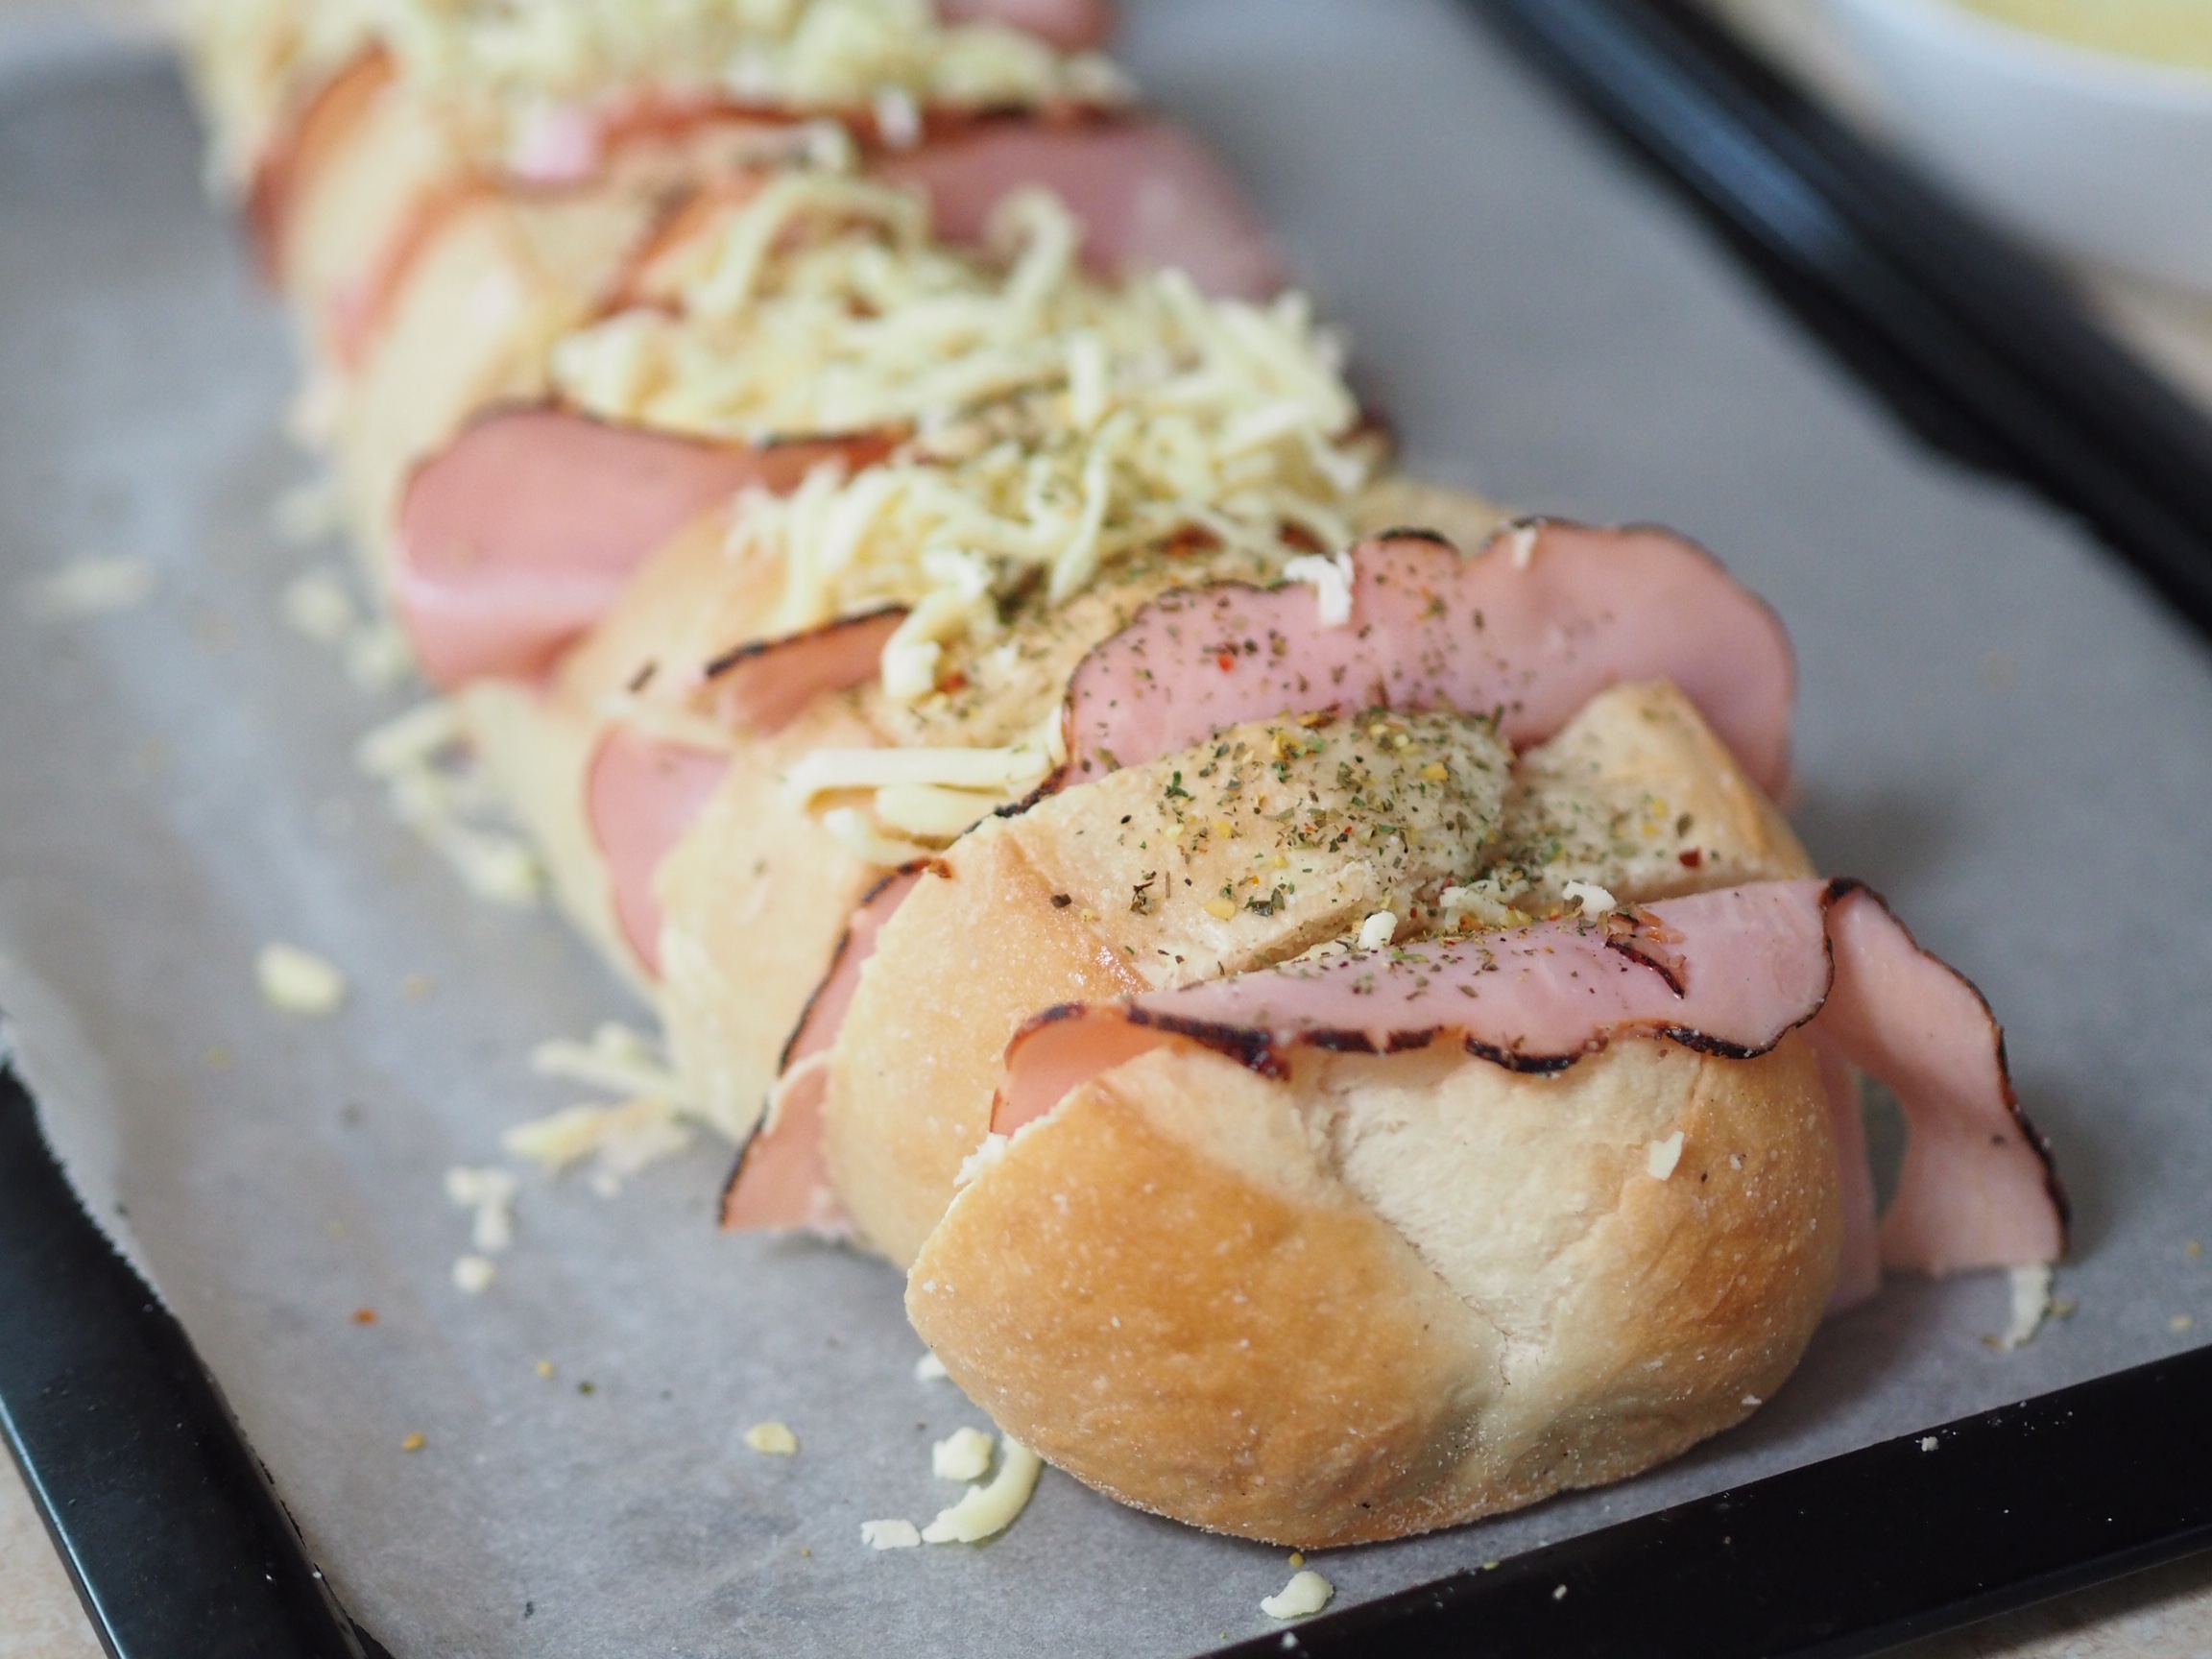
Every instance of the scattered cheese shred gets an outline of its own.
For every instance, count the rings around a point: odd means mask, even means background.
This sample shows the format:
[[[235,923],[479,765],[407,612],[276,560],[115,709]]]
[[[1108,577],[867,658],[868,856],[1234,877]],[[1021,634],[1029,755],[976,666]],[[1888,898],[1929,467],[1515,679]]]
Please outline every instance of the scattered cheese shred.
[[[295,577],[284,589],[279,605],[285,621],[300,634],[324,645],[337,646],[352,633],[359,618],[353,598],[344,579],[334,570],[317,568]]]
[[[972,1427],[964,1427],[932,1445],[932,1473],[938,1479],[960,1481],[979,1481],[989,1470],[995,1443],[994,1436]]]
[[[1280,1594],[1262,1599],[1260,1609],[1271,1619],[1286,1621],[1307,1617],[1319,1612],[1328,1605],[1334,1594],[1334,1586],[1318,1573],[1310,1569],[1296,1571]]]
[[[465,1254],[454,1261],[451,1272],[452,1280],[456,1287],[466,1294],[474,1295],[481,1294],[490,1287],[496,1276],[496,1265],[486,1257],[474,1254]]]
[[[768,1455],[786,1456],[795,1455],[799,1450],[799,1442],[793,1431],[780,1421],[768,1421],[753,1425],[743,1432],[744,1444],[754,1452]]]
[[[35,618],[60,620],[132,610],[151,598],[157,582],[156,567],[145,558],[125,555],[79,558],[40,576],[30,583],[25,607]]]
[[[356,766],[384,785],[392,813],[445,857],[471,892],[484,899],[519,907],[535,905],[542,890],[544,876],[535,854],[521,838],[469,820],[500,810],[497,787],[468,752],[457,709],[445,699],[432,699],[369,732],[355,745]]]
[[[949,1374],[943,1362],[932,1351],[927,1351],[916,1361],[913,1370],[916,1381],[926,1382],[948,1380]]]
[[[1647,1172],[1653,1179],[1663,1181],[1669,1179],[1678,1165],[1684,1142],[1684,1133],[1678,1130],[1664,1139],[1649,1142],[1647,1151]]]
[[[263,946],[256,957],[255,974],[261,996],[271,1006],[287,1012],[315,1016],[331,1014],[345,1002],[349,988],[345,974],[327,959],[293,946],[274,942]]]
[[[860,1528],[864,1546],[879,1551],[920,1547],[924,1536],[911,1521],[900,1519],[864,1521]]]
[[[597,1026],[587,1043],[558,1038],[538,1044],[530,1052],[530,1067],[536,1074],[617,1093],[682,1105],[688,1103],[688,1092],[653,1038],[619,1022],[606,1021]]]
[[[2014,1351],[2032,1339],[2052,1310],[2053,1267],[2046,1263],[2018,1264],[2009,1269],[2010,1313],[2008,1329],[1996,1339],[1996,1347],[2005,1352]]]
[[[448,1201],[456,1207],[474,1212],[471,1239],[475,1251],[487,1255],[499,1253],[512,1245],[514,1235],[513,1204],[519,1185],[512,1171],[496,1167],[471,1167],[456,1166],[445,1170],[444,1185]]]
[[[1398,918],[1394,913],[1385,910],[1373,913],[1363,921],[1357,938],[1357,949],[1362,951],[1380,950],[1389,944],[1398,927]]]
[[[921,1534],[923,1541],[933,1544],[977,1542],[1000,1532],[1016,1519],[1031,1498],[1043,1466],[1041,1457],[1009,1435],[1002,1439],[998,1471],[987,1485],[973,1485],[957,1503],[942,1511]]]

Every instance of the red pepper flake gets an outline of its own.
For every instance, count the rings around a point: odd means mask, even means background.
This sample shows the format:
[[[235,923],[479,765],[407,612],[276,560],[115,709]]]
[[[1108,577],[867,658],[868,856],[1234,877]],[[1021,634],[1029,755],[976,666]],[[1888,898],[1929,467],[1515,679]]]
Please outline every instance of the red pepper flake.
[[[358,1325],[367,1326],[376,1322],[377,1314],[375,1309],[364,1307],[355,1310],[351,1316],[353,1322]]]
[[[968,678],[964,671],[954,670],[938,683],[937,689],[947,693],[954,693],[966,688],[969,683]]]
[[[1217,654],[1215,660],[1217,667],[1225,673],[1233,671],[1236,665],[1236,657],[1233,652],[1224,651]]]
[[[1686,868],[1694,870],[1700,868],[1703,862],[1703,854],[1701,850],[1693,848],[1682,852],[1678,856],[1681,864]]]

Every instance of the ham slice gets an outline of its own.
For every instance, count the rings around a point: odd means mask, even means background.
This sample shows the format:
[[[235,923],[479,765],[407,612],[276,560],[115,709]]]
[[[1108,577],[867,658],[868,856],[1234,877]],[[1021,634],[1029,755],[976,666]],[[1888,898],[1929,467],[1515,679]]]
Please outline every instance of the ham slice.
[[[1620,1034],[1657,1035],[1723,1055],[1755,1055],[1802,1025],[1821,1055],[1848,1061],[1890,1085],[1905,1111],[1910,1142],[1900,1190],[1881,1231],[1886,1263],[1934,1273],[2056,1260],[2065,1248],[2065,1204],[2041,1140],[2021,1111],[2005,1070],[2001,1029],[1972,984],[1920,949],[1871,889],[1844,880],[1766,883],[1662,902],[1601,925],[1575,920],[1394,950],[1303,962],[1130,999],[1113,1007],[1056,1008],[1039,1016],[1011,1043],[992,1128],[1009,1134],[1047,1113],[1070,1089],[1151,1046],[1195,1041],[1268,1075],[1285,1076],[1298,1048],[1385,1054],[1454,1039],[1480,1057],[1528,1072],[1561,1070]]]
[[[651,880],[662,858],[704,809],[728,769],[727,754],[654,739],[618,724],[610,728],[592,755],[586,777],[587,814],[610,873],[617,920],[626,941],[646,973],[658,978],[661,913]]]
[[[603,734],[589,765],[586,815],[605,859],[624,937],[650,976],[658,977],[661,911],[652,884],[660,865],[702,812],[731,764],[728,755],[645,733],[617,721]],[[709,666],[705,695],[732,727],[758,733],[775,732],[820,695],[864,683],[876,674],[882,645],[904,613],[891,610],[833,621],[803,634],[743,646]]]
[[[395,585],[398,612],[429,678],[444,689],[484,675],[530,676],[603,615],[644,561],[689,520],[749,485],[786,493],[826,461],[863,465],[882,451],[878,439],[837,440],[761,446],[708,443],[612,424],[554,408],[498,410],[473,422],[451,445],[418,469],[405,493],[397,539]]]
[[[722,1224],[732,1230],[810,1227],[818,1231],[843,1231],[826,1159],[821,1111],[827,1089],[827,1058],[881,928],[924,872],[919,864],[894,873],[876,885],[855,910],[820,987],[816,990],[781,1057],[781,1074],[766,1114],[741,1151],[724,1193]]]
[[[1160,119],[1142,117],[1055,125],[1029,121],[992,121],[882,160],[872,170],[889,181],[922,186],[930,196],[937,234],[953,243],[980,243],[997,204],[1016,188],[1038,183],[1057,194],[1085,228],[1084,259],[1098,274],[1114,276],[1170,267],[1183,270],[1203,292],[1219,297],[1266,299],[1287,285],[1287,269],[1268,231],[1224,165],[1190,131]]]
[[[1500,710],[1502,733],[1518,748],[1554,733],[1592,695],[1621,681],[1668,678],[1686,693],[1762,789],[1778,796],[1786,781],[1794,667],[1780,620],[1699,547],[1655,528],[1601,529],[1546,520],[1507,527],[1473,559],[1422,533],[1391,532],[1355,549],[1350,621],[1324,627],[1313,589],[1296,584],[1267,590],[1229,585],[1165,595],[1082,661],[1070,685],[1070,781],[1190,747],[1216,729],[1283,712],[1390,706]]]
[[[994,23],[1034,36],[1056,49],[1070,53],[1100,48],[1114,32],[1115,14],[1109,0],[938,0],[938,17],[948,25]]]

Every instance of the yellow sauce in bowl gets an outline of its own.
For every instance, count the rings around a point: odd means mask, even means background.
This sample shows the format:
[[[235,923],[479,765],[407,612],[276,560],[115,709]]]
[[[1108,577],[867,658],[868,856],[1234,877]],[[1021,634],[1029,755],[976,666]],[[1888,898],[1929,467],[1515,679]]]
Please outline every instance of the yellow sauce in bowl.
[[[2068,43],[2139,60],[2212,71],[2212,0],[1959,0],[1969,10]]]

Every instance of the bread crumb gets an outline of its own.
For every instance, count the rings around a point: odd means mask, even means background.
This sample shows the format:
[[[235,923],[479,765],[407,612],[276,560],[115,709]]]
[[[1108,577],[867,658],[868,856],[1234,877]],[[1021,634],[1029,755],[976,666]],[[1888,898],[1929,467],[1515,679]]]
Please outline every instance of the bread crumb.
[[[1745,1394],[1742,1399],[1742,1405],[1747,1408],[1758,1408],[1764,1405],[1763,1398],[1754,1394]]]
[[[377,1314],[373,1308],[363,1307],[355,1310],[351,1316],[353,1322],[358,1325],[367,1326],[376,1322]]]
[[[2200,1240],[2191,1239],[2185,1243],[2185,1254],[2193,1260],[2201,1258],[2203,1251],[2203,1247]]]
[[[1568,1587],[1563,1583],[1556,1586],[1552,1594],[1552,1600],[1563,1600],[1568,1593]]]
[[[426,1445],[426,1437],[422,1432],[418,1431],[407,1434],[401,1442],[400,1448],[403,1453],[415,1453],[423,1450]]]
[[[411,974],[401,978],[400,989],[402,996],[412,1001],[424,1001],[431,996],[434,989],[433,981],[426,974]]]
[[[1206,902],[1203,907],[1208,913],[1222,921],[1233,920],[1238,911],[1234,900],[1225,897],[1217,897]]]
[[[465,1254],[456,1259],[451,1269],[452,1282],[459,1290],[469,1295],[481,1294],[490,1287],[496,1276],[496,1266],[487,1257],[473,1254]]]
[[[1306,1565],[1306,1559],[1302,1551],[1293,1551],[1288,1557],[1288,1566],[1294,1570],[1302,1568]]]
[[[993,1436],[972,1427],[964,1427],[932,1445],[932,1473],[938,1479],[962,1481],[980,1480],[988,1471],[995,1443]]]
[[[913,1372],[916,1381],[926,1382],[948,1380],[949,1373],[942,1360],[932,1352],[926,1352],[914,1363]]]
[[[348,993],[348,980],[342,972],[327,960],[296,947],[275,942],[263,946],[256,958],[255,971],[260,994],[271,1006],[286,1012],[314,1016],[327,1015],[343,1004]]]
[[[1361,925],[1357,940],[1357,949],[1362,951],[1376,951],[1388,945],[1397,930],[1398,919],[1394,913],[1384,910],[1370,914]]]
[[[1260,1604],[1262,1612],[1272,1619],[1286,1620],[1308,1617],[1324,1609],[1334,1595],[1334,1586],[1317,1572],[1308,1569],[1295,1572],[1280,1594],[1264,1598]]]
[[[1678,1165],[1684,1142],[1684,1131],[1677,1130],[1667,1138],[1647,1143],[1646,1169],[1651,1178],[1661,1181],[1669,1179]]]
[[[2181,1334],[2193,1329],[2194,1319],[2192,1315],[2184,1313],[2172,1316],[2168,1322],[2168,1329],[2175,1334]]]
[[[922,1541],[921,1533],[911,1521],[894,1519],[863,1522],[861,1527],[862,1541],[865,1546],[879,1551],[919,1547]]]
[[[535,1364],[536,1374],[542,1379],[551,1379],[555,1374],[555,1366],[550,1360],[540,1358]]]
[[[1925,1454],[1935,1452],[1939,1444],[1937,1436],[1931,1434],[1921,1437],[1918,1443],[1920,1451]]]
[[[156,570],[145,558],[125,555],[84,557],[68,563],[38,577],[29,586],[25,607],[34,617],[43,620],[59,620],[113,613],[134,608],[149,599],[156,587]]]
[[[977,1542],[1001,1531],[1017,1518],[1032,1495],[1043,1466],[1041,1457],[1009,1435],[1002,1438],[998,1470],[988,1485],[973,1485],[957,1503],[942,1511],[921,1536],[930,1544]]]
[[[743,1439],[746,1446],[754,1452],[769,1455],[785,1456],[795,1455],[800,1448],[795,1433],[781,1421],[769,1421],[753,1425],[744,1431]]]

